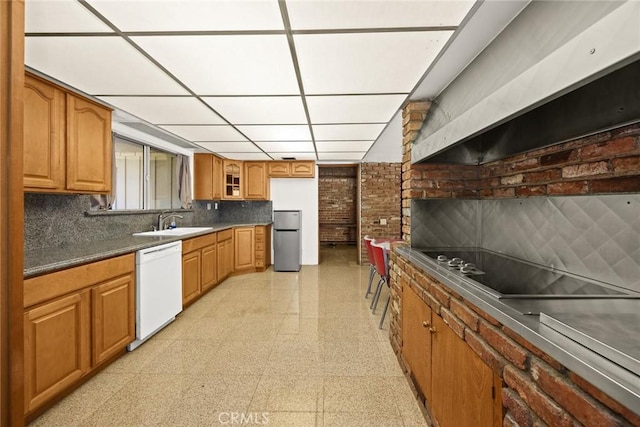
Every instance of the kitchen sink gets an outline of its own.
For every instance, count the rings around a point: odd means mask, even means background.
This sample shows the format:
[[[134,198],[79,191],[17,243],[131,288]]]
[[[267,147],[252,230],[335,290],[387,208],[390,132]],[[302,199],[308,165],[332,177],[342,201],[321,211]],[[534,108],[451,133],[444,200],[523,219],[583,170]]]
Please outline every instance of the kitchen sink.
[[[133,236],[159,236],[157,237],[166,236],[181,236],[196,233],[212,230],[212,227],[182,227],[176,228],[163,230],[142,232],[137,233],[133,233]]]

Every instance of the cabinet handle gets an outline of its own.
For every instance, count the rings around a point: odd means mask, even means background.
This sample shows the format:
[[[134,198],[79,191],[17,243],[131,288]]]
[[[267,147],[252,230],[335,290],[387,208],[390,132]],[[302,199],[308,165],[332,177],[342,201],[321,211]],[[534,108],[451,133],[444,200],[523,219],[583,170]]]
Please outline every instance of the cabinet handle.
[[[435,334],[436,332],[436,328],[434,327],[430,327],[429,330],[430,333]]]
[[[426,328],[429,327],[430,327],[430,322],[426,321],[423,321],[422,324],[422,326]]]

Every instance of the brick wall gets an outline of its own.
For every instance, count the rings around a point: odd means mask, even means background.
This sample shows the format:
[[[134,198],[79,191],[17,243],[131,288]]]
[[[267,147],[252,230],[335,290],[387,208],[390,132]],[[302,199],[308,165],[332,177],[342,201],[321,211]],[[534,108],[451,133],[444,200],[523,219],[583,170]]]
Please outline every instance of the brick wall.
[[[401,232],[401,196],[400,192],[401,168],[401,163],[362,163],[360,176],[361,206],[361,224],[360,241],[367,235],[377,238],[400,238]],[[366,248],[361,244],[361,261],[367,259]],[[388,221],[386,225],[379,224],[382,217]]]
[[[391,268],[390,337],[392,346],[404,370],[409,371],[402,358],[402,300],[402,286],[409,286],[416,290],[435,315],[439,315],[502,380],[503,426],[535,426],[540,425],[563,426],[585,425],[596,426],[620,426],[631,425],[640,426],[640,418],[617,402],[540,350],[523,339],[517,334],[421,270],[394,252],[391,256]]]
[[[357,166],[352,167],[319,167],[319,235],[321,243],[354,243],[358,240],[357,233]]]
[[[410,207],[412,199],[431,198],[516,198],[520,197],[619,193],[640,191],[640,124],[633,124],[590,136],[512,156],[501,160],[477,166],[442,164],[411,164],[411,148],[431,105],[427,102],[414,102],[407,105],[403,111],[402,213],[402,238],[410,243],[411,217]]]

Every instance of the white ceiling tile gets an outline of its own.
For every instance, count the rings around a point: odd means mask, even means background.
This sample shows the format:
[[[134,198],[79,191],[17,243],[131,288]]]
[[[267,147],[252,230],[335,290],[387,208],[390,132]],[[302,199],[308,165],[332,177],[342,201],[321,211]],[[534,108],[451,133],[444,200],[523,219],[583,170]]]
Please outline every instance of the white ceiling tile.
[[[276,160],[280,160],[284,158],[288,158],[293,157],[297,160],[316,160],[315,152],[268,152],[268,154]]]
[[[165,36],[133,37],[134,41],[155,58],[172,73],[199,95],[258,95],[269,94],[292,95],[299,94],[297,81],[286,36],[282,35],[236,35],[232,36]]]
[[[291,96],[287,97],[204,97],[203,99],[217,111],[227,119],[235,124],[306,124],[307,122],[301,97],[297,96]]]
[[[319,1],[287,1],[287,7],[291,23],[293,29],[377,28],[433,26],[457,26],[466,15],[473,5],[474,1],[437,0],[433,1],[424,0],[362,1]]]
[[[280,30],[284,28],[277,0],[242,1],[234,0],[217,0],[213,1],[191,0],[170,1],[164,0],[128,1],[100,0],[90,0],[91,4],[120,29],[126,31],[203,31],[214,30],[218,31],[237,30]]]
[[[318,152],[346,152],[367,151],[372,145],[374,141],[316,141],[316,145]]]
[[[185,90],[124,40],[117,37],[27,37],[25,43],[25,64],[75,88],[92,95],[158,94],[163,95],[188,94]]]
[[[347,34],[299,35],[294,36],[305,93],[310,94],[335,93],[381,93],[398,92],[407,93],[411,91],[451,35],[451,31],[432,32],[369,33]]]
[[[237,128],[253,141],[296,141],[311,140],[309,129],[307,125],[292,125],[288,126],[282,125],[270,125],[264,126],[254,125],[248,126],[237,126]]]
[[[263,153],[257,153],[235,152],[228,153],[221,153],[222,156],[229,159],[244,160],[272,160],[269,156]]]
[[[350,124],[348,125],[313,125],[313,131],[316,140],[375,140],[384,128],[386,124]]]
[[[322,161],[323,160],[344,160],[346,161],[361,160],[365,154],[365,152],[328,152],[324,153],[318,153],[318,159]]]
[[[260,146],[264,151],[271,152],[315,152],[312,141],[289,141],[283,142],[279,141],[277,142],[257,142],[256,144]]]
[[[312,123],[349,123],[388,122],[398,110],[406,98],[406,95],[359,95],[357,96],[307,96],[306,99]]]
[[[159,126],[168,131],[193,142],[198,141],[212,142],[223,141],[227,142],[238,141],[247,141],[244,137],[233,128],[230,126],[217,125],[217,126],[169,125],[171,126]]]
[[[250,142],[246,141],[239,141],[235,142],[199,142],[196,144],[210,151],[217,153],[226,153],[228,152],[235,153],[237,152],[258,153],[262,152],[255,145]]]
[[[25,2],[25,33],[38,33],[47,32],[56,33],[79,32],[106,32],[113,33],[113,30],[105,24],[87,9],[75,0],[60,0],[56,1],[46,0],[29,0]]]
[[[195,98],[190,97],[122,97],[105,96],[99,98],[119,109],[136,116],[153,124],[226,124],[223,120],[206,106]]]

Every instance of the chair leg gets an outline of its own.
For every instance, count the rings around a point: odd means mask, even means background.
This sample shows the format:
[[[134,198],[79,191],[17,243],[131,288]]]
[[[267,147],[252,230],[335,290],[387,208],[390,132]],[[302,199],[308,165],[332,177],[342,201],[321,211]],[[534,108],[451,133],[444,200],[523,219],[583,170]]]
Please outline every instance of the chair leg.
[[[368,286],[365,298],[368,298],[368,296],[371,292],[371,288],[373,280],[375,273],[375,267],[372,265],[370,265],[370,272]]]
[[[375,313],[375,311],[384,282],[384,278],[381,277],[378,283],[378,284],[371,307],[370,308],[372,309],[372,313]]]
[[[389,305],[390,299],[390,292],[389,295],[385,304],[385,305],[381,318],[379,325],[379,329],[382,329],[383,324],[386,314]]]

